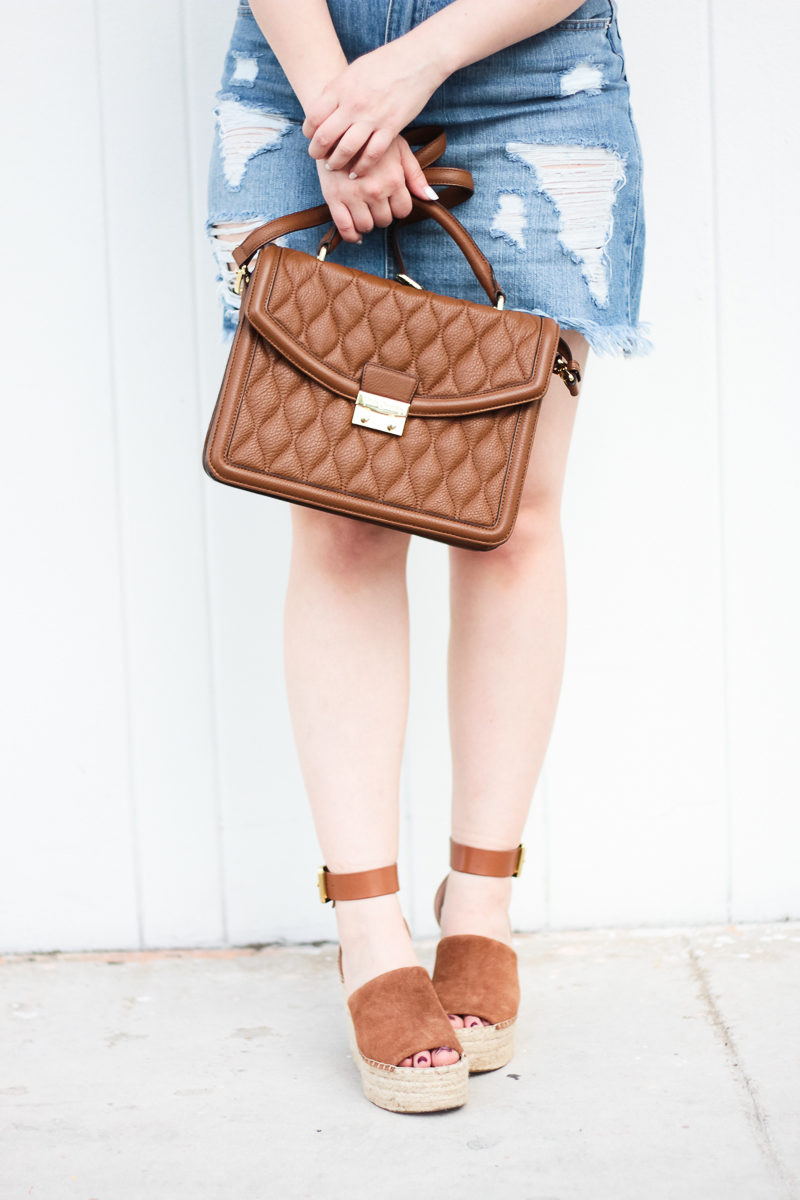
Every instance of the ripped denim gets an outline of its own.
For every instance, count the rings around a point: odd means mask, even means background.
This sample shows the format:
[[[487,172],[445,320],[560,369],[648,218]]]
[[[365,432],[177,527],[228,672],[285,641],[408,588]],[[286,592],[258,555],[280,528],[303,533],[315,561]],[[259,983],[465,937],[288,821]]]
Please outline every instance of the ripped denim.
[[[468,168],[475,178],[476,194],[455,211],[491,261],[509,306],[553,317],[563,326],[583,332],[595,353],[638,354],[650,349],[646,328],[638,322],[645,239],[640,146],[632,116],[615,0],[587,0],[570,18],[545,31],[454,73],[434,94],[414,124],[444,124],[449,142],[442,164]],[[317,173],[302,132],[303,111],[246,3],[240,0],[215,107],[215,138],[210,165],[208,230],[217,264],[224,330],[230,335],[239,317],[230,252],[253,227],[275,217],[322,202]],[[348,61],[398,36],[452,0],[329,0],[329,8]],[[400,231],[407,269],[425,288],[481,302],[486,299],[455,244],[432,222],[421,222]],[[345,243],[335,251],[337,261],[389,278],[398,270],[385,229],[375,229],[360,246]],[[323,230],[307,230],[288,235],[285,243],[314,253]]]

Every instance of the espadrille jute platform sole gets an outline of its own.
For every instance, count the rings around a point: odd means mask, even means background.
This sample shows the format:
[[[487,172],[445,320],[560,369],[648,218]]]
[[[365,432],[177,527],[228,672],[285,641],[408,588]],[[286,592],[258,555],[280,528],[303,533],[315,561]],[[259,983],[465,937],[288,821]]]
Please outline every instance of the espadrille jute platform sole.
[[[456,1063],[448,1066],[421,1068],[392,1066],[369,1059],[358,1048],[352,1019],[348,1010],[347,1017],[350,1043],[353,1060],[360,1073],[365,1097],[379,1107],[396,1113],[422,1113],[448,1110],[462,1106],[467,1101],[469,1068],[465,1055]]]
[[[458,1029],[458,1035],[468,1061],[469,1074],[474,1074],[496,1070],[510,1063],[514,1053],[516,1018],[493,1025]]]

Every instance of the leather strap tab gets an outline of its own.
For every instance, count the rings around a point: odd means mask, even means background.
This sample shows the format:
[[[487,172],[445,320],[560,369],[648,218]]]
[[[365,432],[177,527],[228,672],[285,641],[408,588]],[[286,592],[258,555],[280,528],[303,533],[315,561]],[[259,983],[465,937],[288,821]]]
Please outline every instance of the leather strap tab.
[[[522,844],[511,850],[499,851],[475,848],[458,843],[450,838],[450,868],[463,873],[497,877],[519,876],[524,858],[524,848]]]
[[[331,873],[325,865],[320,869],[318,879],[320,898],[323,903],[330,901],[334,903],[338,900],[355,900],[396,893],[399,889],[399,884],[396,863],[385,867],[352,873]]]
[[[418,387],[418,381],[415,377],[392,368],[387,368],[377,363],[369,362],[363,367],[361,384],[363,391],[379,394],[404,403],[410,403]]]

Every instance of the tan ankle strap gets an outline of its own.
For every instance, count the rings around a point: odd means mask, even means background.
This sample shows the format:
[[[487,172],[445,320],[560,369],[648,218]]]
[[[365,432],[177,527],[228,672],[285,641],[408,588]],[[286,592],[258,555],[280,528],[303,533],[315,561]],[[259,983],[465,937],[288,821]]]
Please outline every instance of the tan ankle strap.
[[[385,867],[352,873],[331,873],[325,865],[318,871],[318,884],[320,899],[323,903],[361,899],[396,893],[399,889],[399,884],[396,863]]]
[[[477,848],[458,843],[450,838],[450,865],[452,869],[464,873],[498,877],[520,876],[525,853],[522,843],[512,850],[497,851]]]

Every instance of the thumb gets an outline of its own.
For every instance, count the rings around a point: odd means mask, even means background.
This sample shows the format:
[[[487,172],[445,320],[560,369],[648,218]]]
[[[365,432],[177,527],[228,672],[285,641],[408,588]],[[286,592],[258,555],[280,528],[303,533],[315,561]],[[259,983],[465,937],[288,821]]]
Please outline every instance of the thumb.
[[[438,200],[438,196],[434,189],[428,184],[422,168],[405,140],[401,139],[400,143],[401,149],[401,159],[407,188],[412,195],[426,200]]]

